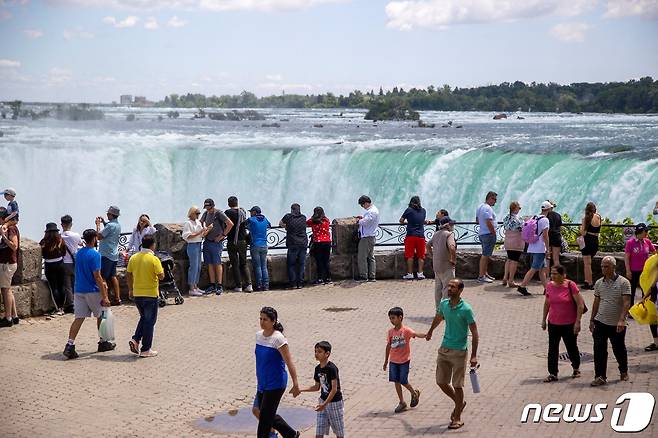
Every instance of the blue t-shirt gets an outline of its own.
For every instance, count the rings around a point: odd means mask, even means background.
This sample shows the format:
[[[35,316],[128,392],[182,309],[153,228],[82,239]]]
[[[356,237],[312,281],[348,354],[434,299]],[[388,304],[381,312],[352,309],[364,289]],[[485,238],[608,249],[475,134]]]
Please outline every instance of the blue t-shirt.
[[[256,215],[248,218],[248,228],[251,235],[251,247],[267,247],[267,229],[271,227],[269,220],[263,215]]]
[[[19,208],[18,204],[15,200],[8,202],[7,209],[7,213],[10,214],[16,212],[16,214],[13,219],[17,222],[19,221]]]
[[[402,216],[407,221],[406,232],[407,236],[420,237],[424,237],[424,222],[426,218],[426,211],[423,207],[419,210],[414,209],[409,207],[404,212]]]
[[[479,226],[479,235],[491,234],[490,230],[486,224],[487,220],[492,220],[494,228],[496,227],[496,216],[494,212],[492,207],[486,203],[482,203],[478,208],[476,213],[477,219]]]
[[[118,261],[119,256],[118,247],[121,231],[121,227],[119,223],[115,218],[106,223],[102,231],[100,232],[103,237],[103,239],[99,241],[99,251],[102,256],[107,258],[112,261]]]
[[[75,284],[74,289],[75,293],[94,293],[99,291],[93,272],[101,270],[101,254],[93,248],[90,248],[85,246],[77,251],[75,258]]]
[[[256,346],[255,350],[256,362],[257,388],[258,392],[286,388],[287,384],[287,374],[285,362],[279,350],[280,347],[287,344],[287,340],[281,332],[275,331],[271,336],[267,337],[263,335],[263,329],[256,333]]]

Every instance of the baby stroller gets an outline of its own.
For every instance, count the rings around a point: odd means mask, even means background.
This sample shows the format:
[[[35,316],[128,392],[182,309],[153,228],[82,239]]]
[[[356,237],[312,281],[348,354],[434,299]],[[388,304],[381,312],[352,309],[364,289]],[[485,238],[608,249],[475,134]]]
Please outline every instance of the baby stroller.
[[[174,265],[174,260],[172,256],[166,252],[162,251],[157,251],[155,254],[161,262],[164,272],[164,278],[159,281],[159,294],[158,303],[161,308],[167,305],[167,300],[172,293],[174,296],[174,302],[176,305],[183,304],[184,299],[177,286],[173,275]]]

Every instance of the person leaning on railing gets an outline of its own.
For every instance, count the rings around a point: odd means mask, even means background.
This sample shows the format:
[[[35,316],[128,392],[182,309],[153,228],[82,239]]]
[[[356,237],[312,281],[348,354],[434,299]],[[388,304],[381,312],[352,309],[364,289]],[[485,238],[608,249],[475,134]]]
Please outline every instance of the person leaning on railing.
[[[357,253],[359,277],[358,281],[376,281],[376,261],[374,255],[374,249],[376,237],[376,233],[379,225],[379,211],[368,195],[363,195],[358,199],[358,203],[365,211],[363,215],[355,216],[358,220],[359,232],[358,253]]]
[[[313,216],[307,220],[306,224],[312,228],[312,237],[311,252],[315,259],[317,268],[317,278],[313,284],[331,283],[330,259],[331,251],[331,242],[330,221],[327,217],[322,207],[318,206],[314,208]]]

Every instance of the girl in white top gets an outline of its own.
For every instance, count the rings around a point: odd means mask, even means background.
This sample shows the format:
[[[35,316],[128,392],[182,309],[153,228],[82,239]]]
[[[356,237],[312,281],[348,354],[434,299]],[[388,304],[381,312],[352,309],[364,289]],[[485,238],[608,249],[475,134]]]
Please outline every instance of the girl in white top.
[[[201,264],[201,247],[203,239],[209,230],[209,228],[203,226],[199,219],[200,211],[197,206],[192,206],[188,211],[188,220],[184,223],[183,228],[182,237],[187,243],[187,253],[189,261],[188,276],[188,283],[189,287],[188,294],[191,296],[200,296],[204,294],[198,287],[198,282],[200,274]]]
[[[131,235],[128,246],[129,250],[129,255],[133,255],[141,250],[141,243],[144,236],[154,234],[158,231],[150,224],[150,217],[146,214],[142,214],[139,218],[138,222]]]

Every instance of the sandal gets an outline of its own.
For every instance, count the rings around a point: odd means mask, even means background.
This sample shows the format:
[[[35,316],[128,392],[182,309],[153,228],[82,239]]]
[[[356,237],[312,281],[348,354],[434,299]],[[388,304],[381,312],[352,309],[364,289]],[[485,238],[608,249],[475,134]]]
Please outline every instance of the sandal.
[[[455,412],[454,408],[453,410],[450,417],[451,423],[454,422]],[[464,410],[466,405],[466,403],[464,400],[462,407],[462,414]]]
[[[574,369],[572,374],[572,378],[577,378],[581,377],[581,373],[578,369]]]
[[[448,427],[448,429],[454,430],[459,429],[464,426],[464,422],[463,421],[459,421],[457,422],[453,421]]]
[[[502,281],[502,286],[507,286],[508,284],[509,283],[505,280]]]
[[[653,343],[645,347],[644,351],[649,352],[653,351],[657,351],[658,349],[658,345],[657,345],[654,343]]]
[[[131,352],[138,355],[140,354],[139,349],[139,343],[136,341],[132,339],[129,342],[129,347]]]
[[[548,383],[558,381],[558,377],[554,375],[550,374],[543,380],[544,383]]]

